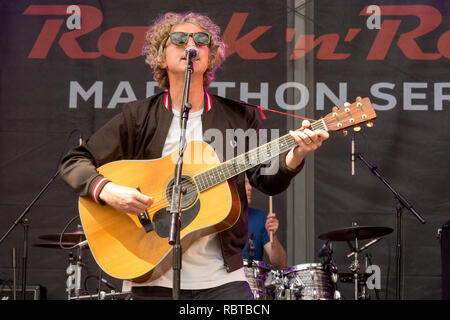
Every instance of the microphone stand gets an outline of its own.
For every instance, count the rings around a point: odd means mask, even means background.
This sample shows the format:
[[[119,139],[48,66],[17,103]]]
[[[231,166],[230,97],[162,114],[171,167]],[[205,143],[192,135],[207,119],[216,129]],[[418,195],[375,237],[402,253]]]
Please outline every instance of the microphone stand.
[[[24,235],[23,246],[24,248],[22,262],[22,300],[25,300],[26,282],[27,269],[28,251],[28,240],[29,226],[30,220],[27,214],[31,209],[32,207],[57,177],[60,174],[59,167],[58,168],[53,176],[42,189],[27,207],[19,216],[13,224],[0,240],[0,246],[7,237],[16,226],[20,223],[22,223],[24,228]],[[67,139],[66,144],[69,139],[73,133],[78,131],[79,135],[79,141],[81,146],[82,140],[81,134],[78,129],[72,131]],[[61,157],[58,164],[58,166],[61,161]]]
[[[366,165],[373,174],[380,179],[393,194],[395,197],[397,202],[396,206],[397,226],[396,261],[396,299],[399,300],[401,299],[402,268],[402,254],[403,256],[402,247],[402,210],[406,208],[423,224],[427,223],[424,217],[412,206],[406,198],[395,190],[392,186],[378,171],[378,167],[375,165],[373,165],[366,161],[361,153],[357,153],[356,157],[365,163]]]
[[[27,207],[19,216],[7,232],[3,236],[0,240],[0,245],[15,227],[20,223],[22,223],[24,230],[23,250],[22,265],[22,290],[21,294],[22,296],[22,300],[25,300],[26,282],[27,269],[28,249],[28,240],[29,226],[30,220],[27,214],[36,202],[47,189],[50,185],[56,178],[59,174],[59,169],[33,200]]]
[[[180,230],[181,226],[180,221],[181,209],[182,179],[182,170],[184,153],[186,145],[186,130],[189,113],[192,106],[188,103],[191,75],[193,71],[193,61],[192,63],[189,53],[186,58],[187,62],[185,73],[184,85],[182,99],[182,103],[180,113],[180,129],[179,156],[175,168],[175,178],[174,182],[170,209],[168,209],[171,215],[170,231],[169,236],[169,244],[173,246],[173,285],[172,296],[174,300],[179,300],[180,294],[181,259],[182,251],[180,240]]]

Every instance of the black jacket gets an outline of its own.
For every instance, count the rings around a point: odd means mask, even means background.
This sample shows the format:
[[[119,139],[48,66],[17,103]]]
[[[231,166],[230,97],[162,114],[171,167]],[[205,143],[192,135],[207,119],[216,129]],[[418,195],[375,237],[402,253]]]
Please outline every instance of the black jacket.
[[[130,159],[153,159],[160,158],[173,116],[168,99],[169,94],[161,93],[145,99],[123,105],[123,111],[108,122],[80,146],[73,149],[64,157],[61,167],[61,178],[81,196],[89,196],[99,202],[98,195],[106,180],[98,173],[97,168],[111,161]],[[202,114],[202,121],[203,133],[209,129],[219,129],[223,138],[222,147],[227,148],[233,145],[232,137],[226,134],[226,129],[259,129],[260,125],[255,108],[239,102],[217,96],[206,94],[208,100],[212,104],[211,108]],[[219,233],[222,252],[227,271],[231,272],[240,268],[243,264],[242,251],[248,237],[247,233],[248,217],[244,175],[240,174],[234,179],[242,204],[240,217],[234,226],[229,229]],[[289,186],[291,179],[303,168],[303,163],[295,170],[289,169],[285,163],[286,153],[279,156],[279,169],[275,175],[260,175],[261,165],[246,171],[251,184],[259,190],[269,195],[275,195],[285,190]],[[227,161],[227,154],[221,156]]]

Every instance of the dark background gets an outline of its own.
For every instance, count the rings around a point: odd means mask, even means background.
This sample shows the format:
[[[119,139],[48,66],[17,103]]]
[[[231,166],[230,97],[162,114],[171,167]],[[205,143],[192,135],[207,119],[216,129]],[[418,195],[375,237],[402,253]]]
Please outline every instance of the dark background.
[[[314,59],[314,82],[323,82],[338,96],[338,82],[346,82],[348,101],[358,96],[369,96],[375,104],[384,105],[386,101],[372,96],[369,89],[373,83],[392,82],[396,88],[384,91],[396,97],[397,103],[393,109],[378,112],[374,127],[356,135],[357,151],[363,153],[368,160],[378,164],[380,172],[427,218],[427,224],[422,225],[407,210],[403,210],[404,280],[404,299],[441,299],[439,243],[436,238],[437,230],[448,217],[448,111],[448,101],[444,103],[443,111],[434,111],[433,83],[448,81],[449,60],[443,57],[430,61],[409,59],[396,46],[400,34],[416,28],[420,20],[413,16],[394,16],[381,19],[401,19],[400,27],[384,60],[368,62],[367,57],[378,31],[365,29],[366,17],[360,15],[366,1],[322,1],[314,1],[314,35],[337,33],[341,40],[335,51],[352,54],[345,60]],[[0,232],[2,236],[53,175],[64,152],[77,144],[77,135],[68,136],[75,129],[80,130],[85,139],[120,110],[120,105],[108,110],[108,104],[120,81],[129,81],[137,99],[145,98],[146,81],[153,81],[151,72],[142,57],[120,60],[103,56],[93,59],[76,59],[68,57],[58,44],[61,35],[70,31],[63,24],[45,58],[33,59],[28,57],[46,19],[64,19],[68,16],[23,15],[30,5],[72,5],[69,1],[55,0],[51,1],[2,1],[0,9],[0,106],[1,110],[0,125]],[[190,10],[208,14],[224,31],[234,13],[249,13],[239,35],[243,36],[259,26],[272,26],[263,35],[251,43],[257,52],[278,52],[274,58],[265,60],[246,59],[235,53],[229,56],[222,69],[216,73],[216,81],[236,82],[236,88],[227,90],[227,98],[241,99],[239,83],[249,83],[249,92],[259,92],[262,83],[269,83],[267,107],[282,111],[275,103],[275,89],[286,80],[286,47],[287,9],[284,2],[262,1],[189,1],[78,1],[77,5],[85,4],[98,8],[103,14],[103,22],[98,28],[77,39],[84,51],[97,51],[97,39],[108,29],[121,26],[147,26],[158,14],[168,11],[182,12]],[[315,155],[315,235],[353,224],[391,227],[395,231],[370,249],[374,263],[380,266],[382,273],[381,298],[393,299],[395,295],[395,242],[396,222],[394,198],[387,188],[361,163],[357,161],[355,177],[350,175],[350,136],[333,135]],[[27,284],[38,284],[47,288],[47,299],[65,299],[66,274],[69,252],[64,250],[35,247],[41,235],[59,233],[78,213],[77,196],[57,177],[28,214],[30,220],[28,270]],[[438,9],[443,19],[439,27],[417,41],[424,52],[437,52],[437,39],[448,30],[448,4],[440,1],[372,1],[377,5],[404,4],[426,4]],[[0,246],[0,278],[8,286],[12,277],[12,249],[16,248],[20,268],[23,242],[23,227],[19,224]],[[77,108],[69,108],[69,81],[77,81],[85,90],[98,81],[103,81],[102,108],[94,108],[94,97],[86,101],[78,97]],[[403,82],[428,82],[428,89],[415,89],[426,94],[426,98],[414,100],[415,104],[428,104],[428,111],[403,111]],[[86,289],[93,294],[96,289],[95,277],[100,271],[86,248],[83,252],[83,281],[88,278]],[[274,197],[274,211],[279,213],[280,225],[279,236],[283,244],[287,243],[285,227],[286,196],[282,194]],[[341,271],[348,271],[347,244],[339,242],[333,244],[335,262]],[[264,112],[267,118],[263,123],[266,128],[279,128],[282,135],[286,130],[286,119],[280,115]],[[268,211],[268,197],[255,191],[254,206]],[[116,50],[126,52],[132,39],[126,33],[120,39]],[[342,41],[349,28],[361,28],[361,32],[350,42]],[[333,101],[325,100],[325,110],[314,113],[316,119],[328,113]],[[351,299],[351,288],[344,284],[342,290],[346,298]],[[320,45],[307,55],[315,59]],[[107,279],[120,289],[120,282],[103,275]],[[69,232],[77,229],[78,220],[69,226]],[[250,99],[250,103],[262,103],[257,99]],[[323,244],[317,238],[316,249]],[[128,96],[125,90],[120,97]]]
[[[378,170],[392,185],[399,192],[404,195],[426,219],[427,223],[423,225],[407,210],[403,209],[403,298],[408,299],[441,299],[441,281],[440,248],[436,232],[449,217],[448,183],[449,143],[448,114],[449,101],[444,102],[443,111],[435,111],[433,85],[440,82],[448,82],[449,59],[442,57],[435,60],[415,60],[407,58],[396,44],[400,35],[418,27],[419,19],[413,16],[395,16],[383,17],[381,21],[397,19],[402,21],[384,60],[375,61],[366,59],[377,34],[376,30],[364,29],[367,17],[359,15],[367,1],[350,1],[344,6],[341,1],[315,1],[315,19],[316,34],[338,33],[343,38],[350,27],[363,29],[351,43],[342,43],[337,52],[351,52],[350,58],[340,61],[315,60],[315,80],[325,82],[337,92],[339,82],[348,82],[348,100],[354,101],[357,96],[369,96],[374,104],[385,105],[386,101],[370,95],[370,88],[374,83],[387,82],[395,84],[395,88],[381,90],[394,96],[398,102],[392,109],[378,112],[373,128],[363,128],[362,134],[356,134],[356,151],[361,152],[370,163],[378,165]],[[315,218],[316,235],[338,228],[350,227],[354,221],[362,226],[371,225],[394,228],[394,232],[370,248],[366,253],[371,253],[373,263],[381,267],[382,276],[380,297],[395,299],[396,203],[394,196],[384,184],[374,176],[363,162],[357,160],[355,176],[351,175],[350,152],[351,130],[346,138],[338,134],[332,136],[326,148],[322,148],[315,156]],[[449,11],[448,2],[436,1],[374,1],[373,4],[386,5],[407,5],[418,4],[432,6],[441,12],[443,20],[439,27],[416,40],[425,53],[437,53],[437,39],[449,29],[448,15]],[[423,111],[404,110],[403,85],[407,82],[424,82],[428,84],[428,89],[417,89],[413,91],[427,94],[424,99],[413,99],[413,105],[427,105],[429,110]],[[346,242],[335,242],[334,247],[334,257],[341,271],[349,272],[350,259],[345,256],[350,252]],[[317,239],[316,246],[323,244]],[[443,94],[448,94],[450,90],[446,89]],[[316,118],[323,114],[318,112]]]

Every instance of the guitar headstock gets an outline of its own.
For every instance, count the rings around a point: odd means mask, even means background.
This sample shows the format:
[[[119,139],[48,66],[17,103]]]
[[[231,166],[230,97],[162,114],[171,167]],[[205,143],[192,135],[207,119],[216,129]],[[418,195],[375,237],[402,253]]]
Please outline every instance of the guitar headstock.
[[[374,125],[369,121],[376,118],[376,114],[371,103],[369,98],[362,98],[358,97],[354,103],[345,103],[343,108],[333,107],[333,111],[325,116],[323,119],[325,122],[329,131],[335,131],[344,130],[344,136],[346,133],[346,128],[350,127],[354,127],[354,131],[360,131],[361,129],[359,125],[361,123],[366,123],[367,127],[371,127]]]

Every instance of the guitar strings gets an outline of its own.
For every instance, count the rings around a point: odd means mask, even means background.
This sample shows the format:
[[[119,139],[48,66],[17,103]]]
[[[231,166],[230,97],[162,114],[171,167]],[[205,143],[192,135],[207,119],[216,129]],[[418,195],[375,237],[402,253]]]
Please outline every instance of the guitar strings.
[[[194,176],[194,183],[198,187],[189,191],[184,195],[185,197],[191,195],[200,193],[196,190],[201,190],[200,192],[208,189],[216,185],[226,181],[213,182],[211,181],[209,188],[203,189],[203,184],[207,182],[202,177],[203,181],[199,181],[201,185],[195,182],[195,178],[210,171],[217,170],[217,168],[224,164],[240,157],[244,157],[246,154],[250,157],[254,156],[261,152],[261,149],[265,147],[269,144],[278,142],[284,139],[284,140],[288,139],[290,140],[285,142],[295,141],[289,133],[283,136],[259,147],[249,151],[245,154],[241,154],[241,155],[235,158],[220,164],[217,166]],[[168,197],[171,198],[171,192],[169,192],[166,197],[159,200],[153,203],[151,207],[156,208],[156,211],[163,207],[167,206],[171,204],[167,199]],[[319,120],[311,124],[313,130],[321,129],[325,129],[321,121]],[[253,165],[246,169],[246,167],[251,164],[245,162],[241,165],[244,165],[244,170],[238,170],[240,171],[232,176],[235,176],[253,167]],[[305,128],[301,128],[294,131],[303,131]],[[151,194],[147,196],[153,197]],[[286,151],[278,153],[280,154]]]

